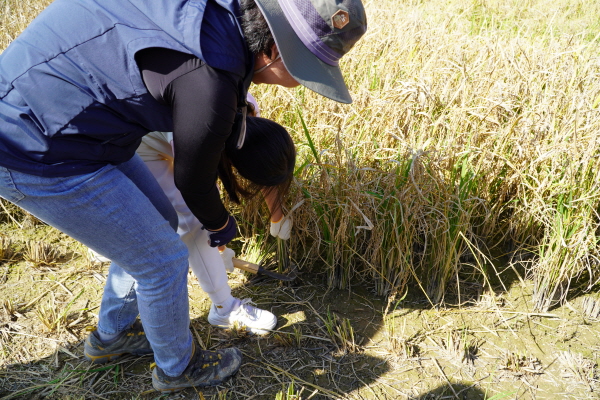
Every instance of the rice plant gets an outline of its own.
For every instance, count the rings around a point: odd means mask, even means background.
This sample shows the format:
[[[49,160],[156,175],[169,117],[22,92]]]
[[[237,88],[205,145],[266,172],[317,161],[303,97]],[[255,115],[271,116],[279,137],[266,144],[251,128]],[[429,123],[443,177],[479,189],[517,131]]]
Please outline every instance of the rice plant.
[[[290,332],[284,332],[280,331],[273,334],[273,339],[279,346],[284,347],[289,347],[302,348],[302,342],[303,336],[301,327],[297,325],[293,325],[293,332],[289,333]]]
[[[355,280],[374,284],[379,294],[387,295],[409,289],[421,291],[434,303],[442,303],[450,289],[458,288],[461,279],[485,280],[479,262],[469,262],[473,258],[494,261],[497,253],[517,254],[526,250],[536,257],[523,267],[535,285],[534,306],[541,311],[564,301],[571,290],[590,290],[599,279],[598,244],[600,197],[599,185],[600,67],[597,62],[598,22],[594,17],[600,6],[587,4],[584,12],[567,1],[553,2],[552,15],[541,0],[524,5],[513,0],[448,4],[445,13],[438,13],[433,3],[413,2],[370,4],[369,20],[377,21],[342,63],[355,102],[349,106],[328,102],[308,91],[257,87],[255,91],[266,115],[284,124],[292,132],[298,148],[298,169],[290,203],[307,200],[295,213],[295,229],[292,241],[293,257],[326,272],[329,285],[346,288]]]
[[[354,330],[349,319],[340,317],[332,312],[328,309],[325,317],[319,317],[322,321],[328,337],[336,346],[338,350],[343,353],[353,353],[359,350],[360,346],[355,335]]]

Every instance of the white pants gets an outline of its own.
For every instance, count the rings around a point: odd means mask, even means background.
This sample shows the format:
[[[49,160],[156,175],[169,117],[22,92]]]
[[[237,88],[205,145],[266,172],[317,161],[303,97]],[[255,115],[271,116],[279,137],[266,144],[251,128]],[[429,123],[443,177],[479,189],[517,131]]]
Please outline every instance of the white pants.
[[[224,264],[217,248],[209,247],[207,231],[202,229],[202,225],[189,209],[174,182],[173,165],[173,151],[170,143],[172,139],[169,133],[153,132],[145,137],[137,151],[173,205],[179,218],[178,233],[189,250],[189,266],[197,278],[202,288],[209,296],[213,303],[219,304],[229,299],[231,295],[231,289],[228,284],[228,278]]]

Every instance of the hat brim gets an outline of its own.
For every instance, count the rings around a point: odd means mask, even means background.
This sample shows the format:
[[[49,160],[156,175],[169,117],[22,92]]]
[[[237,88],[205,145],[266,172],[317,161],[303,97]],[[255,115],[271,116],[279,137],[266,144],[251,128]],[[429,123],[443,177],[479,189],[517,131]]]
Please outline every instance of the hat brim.
[[[333,100],[343,103],[351,103],[352,99],[349,92],[339,67],[328,65],[316,57],[300,40],[287,20],[277,0],[255,0],[263,14],[270,28],[284,64],[287,70],[297,82],[317,93]]]

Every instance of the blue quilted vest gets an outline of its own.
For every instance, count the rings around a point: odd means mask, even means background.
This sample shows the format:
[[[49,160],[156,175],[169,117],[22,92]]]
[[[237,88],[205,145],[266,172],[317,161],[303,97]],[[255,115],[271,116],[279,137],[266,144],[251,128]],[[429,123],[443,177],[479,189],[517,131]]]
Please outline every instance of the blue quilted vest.
[[[172,131],[171,109],[157,102],[146,89],[134,58],[137,51],[151,47],[162,47],[193,54],[213,67],[228,71],[240,81],[240,102],[244,99],[252,69],[252,58],[247,49],[237,18],[239,11],[238,0],[54,0],[0,56],[0,165],[38,176],[66,176],[91,172],[109,163],[116,164],[126,161],[132,157],[143,135],[153,130]]]

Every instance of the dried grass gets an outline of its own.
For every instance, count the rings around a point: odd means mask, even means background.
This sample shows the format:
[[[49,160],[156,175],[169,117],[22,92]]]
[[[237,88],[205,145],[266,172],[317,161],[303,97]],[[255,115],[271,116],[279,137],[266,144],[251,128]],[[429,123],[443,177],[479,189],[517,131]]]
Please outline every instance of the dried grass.
[[[589,290],[599,278],[597,233],[600,202],[599,164],[600,93],[597,85],[600,74],[593,27],[598,24],[588,16],[598,11],[598,5],[552,2],[552,15],[542,0],[523,5],[515,1],[452,3],[440,14],[435,3],[371,4],[370,21],[377,21],[343,65],[355,102],[347,107],[325,101],[308,91],[257,87],[255,91],[266,115],[290,127],[300,148],[292,205],[304,199],[306,203],[295,212],[295,233],[292,244],[295,257],[326,268],[330,284],[345,289],[353,279],[375,283],[379,294],[403,293],[409,286],[421,290],[434,304],[441,304],[453,287],[458,287],[461,273],[482,281],[482,259],[496,260],[498,253],[528,251],[534,255],[534,262],[522,265],[535,284],[534,307],[542,312],[564,301],[571,290]]]
[[[577,383],[587,385],[592,392],[598,386],[599,382],[597,372],[597,366],[595,362],[579,353],[573,353],[570,351],[563,351],[557,356],[558,361],[563,369],[562,372],[564,379],[573,380]]]

